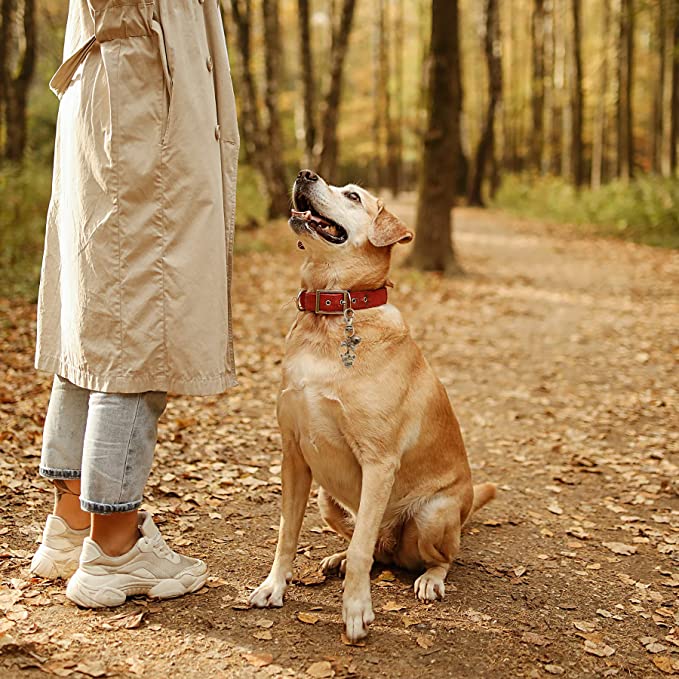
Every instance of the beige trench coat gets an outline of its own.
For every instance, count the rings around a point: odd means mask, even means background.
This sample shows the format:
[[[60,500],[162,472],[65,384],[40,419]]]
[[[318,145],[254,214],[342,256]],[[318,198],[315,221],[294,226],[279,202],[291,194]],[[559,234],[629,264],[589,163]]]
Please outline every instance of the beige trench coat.
[[[65,40],[65,60],[49,85],[61,98],[57,127],[52,198],[49,210],[38,307],[36,368],[61,375],[81,387],[97,391],[130,393],[154,390],[193,394],[216,394],[235,384],[232,344],[230,296],[239,138],[232,84],[218,0],[71,0]]]

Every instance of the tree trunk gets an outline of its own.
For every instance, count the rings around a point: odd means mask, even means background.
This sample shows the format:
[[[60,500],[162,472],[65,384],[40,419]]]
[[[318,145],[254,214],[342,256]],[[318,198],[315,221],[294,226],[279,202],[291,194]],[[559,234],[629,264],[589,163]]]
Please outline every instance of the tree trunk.
[[[454,51],[452,76],[453,100],[455,104],[453,126],[455,133],[455,156],[457,160],[456,183],[454,188],[456,195],[465,196],[469,172],[469,162],[465,154],[462,142],[462,123],[464,92],[463,87],[463,78],[462,57],[459,38],[459,10],[457,1],[451,9],[455,14],[454,21],[456,34],[451,47]]]
[[[482,189],[483,181],[495,151],[495,137],[494,130],[496,109],[501,99],[502,89],[502,70],[499,16],[497,0],[486,0],[485,9],[485,27],[484,49],[488,73],[489,101],[483,131],[477,148],[473,172],[468,193],[468,204],[478,206],[483,206]]]
[[[677,140],[676,131],[679,101],[677,101],[678,77],[677,67],[679,63],[679,0],[664,0],[665,8],[665,21],[661,28],[663,32],[663,54],[661,62],[663,86],[661,106],[661,137],[659,153],[660,157],[660,171],[663,177],[671,177],[676,169],[676,148]]]
[[[240,60],[243,94],[240,98],[241,106],[240,118],[246,159],[256,168],[263,178],[269,200],[269,215],[273,217],[287,214],[289,207],[289,187],[286,180],[282,161],[280,125],[277,110],[278,75],[276,63],[281,53],[276,51],[276,42],[280,42],[278,23],[277,0],[273,8],[270,0],[263,0],[264,27],[265,33],[273,33],[272,42],[266,39],[265,56],[267,76],[266,97],[266,106],[269,113],[269,125],[264,135],[264,127],[260,119],[257,89],[252,65],[251,50],[253,15],[251,0],[231,0],[231,8],[236,30]],[[272,152],[272,144],[280,149],[277,153]],[[267,17],[265,6],[274,17]]]
[[[241,126],[243,134],[243,144],[246,160],[262,172],[266,179],[269,171],[263,172],[263,167],[267,164],[262,160],[266,155],[266,151],[262,136],[262,127],[260,119],[256,85],[252,68],[251,53],[252,9],[251,0],[231,0],[231,9],[235,25],[240,59],[240,78],[243,88],[241,99]]]
[[[604,176],[605,152],[606,145],[608,78],[608,52],[611,21],[611,13],[610,0],[604,0],[603,13],[602,39],[603,43],[600,65],[599,92],[594,131],[592,155],[591,179],[590,184],[592,189],[596,190],[601,186]]]
[[[621,0],[619,21],[618,70],[617,142],[618,150],[618,175],[625,183],[633,176],[634,164],[633,115],[632,103],[633,71],[634,21],[634,13],[633,0]]]
[[[427,96],[429,89],[429,64],[431,28],[430,24],[431,18],[431,0],[418,0],[418,25],[419,63],[420,77],[419,79],[417,117],[417,130],[419,135],[424,135],[428,119],[428,111],[426,106]]]
[[[557,72],[560,83],[561,106],[560,175],[565,181],[571,181],[573,172],[573,159],[572,155],[573,149],[572,137],[573,127],[573,114],[571,88],[572,88],[574,64],[572,58],[572,51],[570,47],[572,40],[572,32],[569,21],[570,17],[569,4],[572,0],[560,0],[562,13],[562,24],[557,36],[558,43],[557,56]]]
[[[330,86],[325,101],[323,117],[321,150],[318,163],[319,173],[330,180],[336,173],[338,158],[338,144],[337,131],[343,80],[344,67],[354,15],[356,0],[344,0],[339,28],[333,44],[331,59],[331,75]]]
[[[0,158],[3,158],[5,149],[4,142],[2,135],[2,128],[6,126],[6,120],[7,100],[9,88],[9,75],[10,71],[9,62],[9,55],[10,28],[14,0],[2,0],[0,7]]]
[[[536,172],[541,172],[541,161],[544,139],[544,109],[545,87],[545,13],[544,0],[535,0],[531,20],[532,52],[532,99],[531,103],[532,113],[531,163]]]
[[[556,59],[555,24],[556,20],[554,3],[552,2],[545,13],[545,36],[544,43],[545,69],[546,73],[544,95],[544,136],[541,155],[541,174],[546,175],[555,171],[555,137],[557,126],[557,108],[556,75],[555,71]]]
[[[316,90],[314,78],[312,48],[312,40],[310,26],[310,17],[309,0],[298,0],[298,20],[300,44],[300,59],[303,87],[304,137],[304,165],[308,167],[312,166],[316,141],[315,104],[315,94]]]
[[[290,185],[286,176],[283,155],[282,131],[279,110],[279,99],[280,65],[282,61],[282,47],[280,37],[279,5],[278,0],[262,0],[262,11],[264,31],[264,49],[266,78],[265,97],[265,104],[268,115],[268,162],[270,169],[269,193],[270,191],[269,217],[274,218],[288,215],[290,208]]]
[[[384,174],[385,164],[384,160],[385,136],[387,124],[388,108],[387,75],[388,71],[385,26],[385,0],[378,0],[378,7],[375,13],[375,21],[373,33],[373,128],[372,132],[373,140],[372,176],[371,182],[377,191],[384,185]]]
[[[572,149],[571,153],[572,165],[572,181],[576,187],[580,187],[584,180],[583,137],[583,94],[582,71],[581,42],[581,0],[572,0],[572,19],[573,23],[572,48],[572,83],[571,87],[572,97],[572,126],[571,139]]]
[[[674,31],[672,44],[673,66],[672,85],[671,124],[670,147],[670,170],[671,174],[675,174],[677,170],[677,151],[679,143],[679,8],[675,3],[674,12]]]
[[[27,101],[28,91],[35,71],[36,55],[36,39],[35,0],[23,0],[23,20],[21,26],[21,39],[18,43],[23,43],[23,51],[15,57],[18,67],[15,77],[11,72],[7,52],[8,45],[4,46],[5,54],[5,65],[3,78],[4,82],[3,86],[5,102],[4,108],[6,128],[6,140],[3,157],[11,162],[19,162],[24,158],[27,142]],[[16,19],[14,15],[17,6],[10,6],[7,16],[10,22]],[[6,18],[5,7],[3,2],[3,34]],[[8,34],[11,29],[8,24]]]
[[[455,155],[455,141],[460,132],[455,127],[457,119],[454,113],[460,104],[454,98],[459,95],[459,88],[453,87],[454,61],[457,50],[455,43],[459,40],[457,20],[457,0],[433,0],[429,64],[428,121],[420,173],[415,242],[409,264],[425,270],[441,271],[448,274],[459,273],[461,270],[455,258],[451,236],[455,178],[457,162]]]
[[[656,48],[656,54],[651,54],[651,59],[657,63],[657,72],[658,77],[654,79],[654,89],[652,107],[652,113],[649,119],[648,133],[651,153],[650,166],[653,173],[661,174],[661,162],[663,127],[663,98],[666,87],[665,82],[666,71],[665,66],[666,59],[665,40],[665,28],[667,21],[666,12],[668,0],[658,0],[655,27],[655,31],[652,37],[651,49]]]
[[[395,111],[390,113],[387,142],[387,179],[392,195],[397,197],[401,189],[402,159],[402,133],[404,101],[403,97],[404,75],[403,53],[404,47],[404,0],[396,0],[396,12],[394,22],[394,34],[392,42],[393,48],[393,90],[389,100],[395,102]]]

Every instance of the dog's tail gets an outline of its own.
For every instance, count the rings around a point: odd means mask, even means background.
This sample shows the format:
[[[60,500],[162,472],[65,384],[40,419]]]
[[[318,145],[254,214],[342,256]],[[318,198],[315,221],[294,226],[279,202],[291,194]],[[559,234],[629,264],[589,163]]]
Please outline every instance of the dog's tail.
[[[473,500],[472,509],[470,513],[470,517],[480,509],[489,502],[496,497],[496,488],[495,484],[489,483],[482,483],[484,484],[475,485],[473,489]]]

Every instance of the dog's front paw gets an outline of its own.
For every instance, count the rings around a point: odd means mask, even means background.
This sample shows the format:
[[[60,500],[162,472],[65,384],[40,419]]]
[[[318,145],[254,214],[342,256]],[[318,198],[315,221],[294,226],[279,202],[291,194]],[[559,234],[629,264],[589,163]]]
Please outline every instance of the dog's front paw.
[[[345,632],[349,641],[353,643],[367,637],[369,625],[373,622],[375,617],[373,611],[369,595],[367,598],[361,598],[345,597],[343,604],[343,618],[345,625]]]
[[[320,566],[322,572],[326,574],[335,572],[339,572],[340,574],[344,575],[346,571],[346,551],[342,551],[327,557],[322,560]]]
[[[414,586],[414,590],[417,598],[421,601],[428,602],[443,598],[445,594],[445,586],[443,578],[439,575],[428,571],[415,580]]]
[[[285,592],[287,588],[287,583],[285,579],[279,579],[269,576],[263,583],[252,592],[249,598],[249,605],[257,608],[282,607]]]

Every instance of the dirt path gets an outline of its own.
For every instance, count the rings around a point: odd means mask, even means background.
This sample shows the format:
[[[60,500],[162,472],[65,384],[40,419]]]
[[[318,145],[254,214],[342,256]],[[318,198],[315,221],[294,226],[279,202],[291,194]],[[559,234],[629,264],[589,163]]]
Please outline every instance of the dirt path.
[[[456,215],[457,242],[467,277],[449,281],[395,267],[393,300],[402,308],[414,335],[447,388],[462,425],[476,478],[499,483],[499,497],[466,528],[461,552],[451,572],[446,601],[428,606],[414,601],[411,573],[374,569],[373,592],[377,618],[366,647],[346,647],[340,639],[341,580],[291,586],[284,609],[263,612],[243,608],[246,593],[265,576],[273,555],[279,506],[279,444],[274,408],[284,334],[293,317],[299,254],[284,224],[274,226],[241,245],[235,280],[236,344],[241,386],[222,399],[173,399],[162,424],[159,450],[147,501],[172,544],[209,561],[214,579],[199,595],[160,604],[132,601],[116,611],[81,611],[64,599],[62,587],[27,578],[27,566],[52,495],[36,473],[49,380],[31,371],[34,307],[0,303],[3,358],[0,379],[0,489],[0,613],[0,675],[10,677],[66,676],[211,677],[296,676],[420,677],[650,677],[679,672],[679,520],[677,355],[679,254],[611,241],[572,239],[498,214],[463,210]],[[308,573],[341,542],[323,529],[313,502],[303,528],[297,574]],[[413,208],[406,202],[399,211],[410,220]]]

